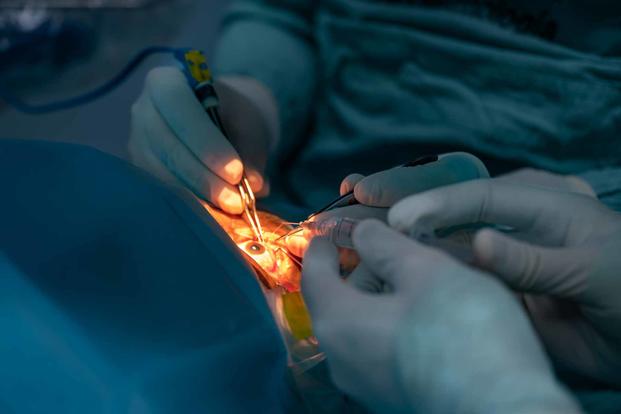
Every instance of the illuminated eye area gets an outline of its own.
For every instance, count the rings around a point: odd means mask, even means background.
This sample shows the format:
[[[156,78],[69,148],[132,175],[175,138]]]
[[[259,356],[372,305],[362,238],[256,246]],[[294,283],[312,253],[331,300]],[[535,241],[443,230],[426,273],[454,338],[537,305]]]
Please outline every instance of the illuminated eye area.
[[[251,240],[236,244],[253,260],[253,261],[265,271],[269,273],[272,278],[278,279],[278,265],[271,248],[267,247],[256,241]]]
[[[255,254],[259,255],[265,252],[266,248],[261,244],[257,242],[250,242],[246,247],[247,251],[251,254],[255,255]]]
[[[264,241],[260,242],[255,239],[252,230],[246,221],[241,216],[229,215],[213,207],[202,201],[203,206],[218,223],[244,254],[251,264],[262,271],[262,282],[270,289],[277,286],[283,288],[288,292],[300,292],[300,265],[294,261],[288,253],[284,239],[279,238],[288,233],[290,227],[283,223],[282,219],[268,213],[259,211],[258,214],[264,230]]]
[[[277,216],[261,211],[257,212],[263,228],[263,242],[257,241],[249,225],[242,217],[225,213],[202,201],[204,207],[234,242],[247,260],[253,267],[260,282],[266,289],[264,291],[278,325],[284,331],[287,345],[293,360],[301,360],[316,358],[323,358],[317,348],[317,342],[312,333],[311,321],[301,295],[300,288],[301,265],[287,249],[287,244],[283,237],[292,229],[289,225]]]

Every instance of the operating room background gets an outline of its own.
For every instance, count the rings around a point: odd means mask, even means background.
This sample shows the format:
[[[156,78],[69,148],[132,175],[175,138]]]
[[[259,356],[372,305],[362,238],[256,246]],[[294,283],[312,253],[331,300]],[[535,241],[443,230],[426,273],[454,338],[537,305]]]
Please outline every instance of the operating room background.
[[[77,108],[41,115],[30,115],[21,113],[0,104],[0,138],[41,139],[84,144],[123,158],[127,158],[127,141],[130,129],[130,114],[131,106],[141,92],[146,74],[152,68],[159,65],[172,63],[172,58],[165,56],[154,56],[145,61],[128,79],[112,92],[95,101]],[[123,28],[131,39],[106,46],[108,49],[115,46],[118,50],[117,59],[111,65],[109,57],[109,49],[106,53],[96,50],[88,62],[76,64],[71,70],[77,73],[83,68],[93,74],[87,82],[81,82],[76,88],[69,90],[65,87],[47,88],[43,84],[56,81],[59,77],[51,76],[47,79],[42,79],[41,93],[36,95],[36,99],[29,98],[30,101],[44,103],[54,100],[63,99],[94,88],[112,76],[137,52],[142,48],[154,45],[163,45],[200,48],[210,56],[213,50],[221,17],[229,1],[225,0],[183,0],[192,5],[176,16],[172,16],[169,21],[161,21],[162,17],[168,20],[165,14],[158,13],[147,27],[135,27]],[[107,22],[114,22],[115,12],[119,17],[123,13],[136,13],[131,11],[116,10],[108,13]],[[71,76],[60,76],[59,82],[71,82]],[[133,20],[119,19],[119,24],[127,24]],[[170,30],[170,24],[175,24],[175,30]],[[145,33],[141,40],[140,36],[141,32]],[[179,0],[171,0],[173,4]]]

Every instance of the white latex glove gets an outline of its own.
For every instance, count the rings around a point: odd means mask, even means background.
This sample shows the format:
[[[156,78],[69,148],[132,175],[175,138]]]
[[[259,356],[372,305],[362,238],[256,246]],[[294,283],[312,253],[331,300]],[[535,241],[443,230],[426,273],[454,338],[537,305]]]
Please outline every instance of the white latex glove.
[[[595,192],[586,181],[579,177],[571,175],[565,175],[557,174],[541,170],[530,168],[524,168],[496,177],[498,181],[532,186],[555,191],[562,191],[586,195],[596,198]]]
[[[375,412],[468,413],[577,413],[578,409],[554,379],[545,356],[518,302],[503,285],[490,276],[462,265],[440,252],[417,243],[390,229],[377,220],[368,220],[359,224],[354,231],[354,243],[364,266],[391,287],[390,293],[371,294],[340,279],[337,249],[327,240],[319,238],[312,241],[304,260],[302,290],[312,318],[314,330],[326,355],[333,380],[337,386]]]
[[[489,176],[487,170],[481,161],[471,154],[460,152],[438,155],[438,160],[420,165],[407,167],[401,166],[378,172],[366,177],[359,174],[351,174],[342,181],[340,188],[340,194],[342,195],[353,190],[355,198],[361,204],[336,209],[316,216],[314,220],[320,220],[336,216],[358,219],[371,218],[385,219],[388,208],[407,196],[438,187]]]
[[[483,163],[473,155],[462,152],[457,152],[439,155],[437,161],[411,167],[397,167],[375,173],[366,177],[359,174],[351,174],[342,181],[340,189],[341,195],[353,190],[357,201],[364,205],[375,207],[390,207],[398,201],[410,195],[434,188],[470,180],[489,177],[489,173]]]
[[[478,266],[496,274],[515,290],[533,294],[526,295],[524,301],[531,318],[553,361],[562,372],[621,387],[621,216],[589,196],[551,191],[493,180],[480,180],[434,190],[405,199],[392,208],[388,216],[390,225],[404,232],[420,227],[438,229],[477,222],[484,222],[511,226],[517,231],[508,235],[487,229],[479,231],[474,238],[473,250]]]
[[[220,98],[221,116],[231,142],[227,140],[212,122],[198,101],[181,71],[171,67],[161,67],[153,70],[148,74],[143,92],[132,108],[132,121],[131,134],[128,146],[130,155],[135,163],[166,181],[180,182],[201,197],[212,202],[227,212],[238,214],[242,212],[242,202],[236,186],[245,170],[253,190],[260,194],[267,188],[262,176],[270,147],[277,138],[277,115],[276,106],[268,90],[255,80],[236,77],[217,80],[215,86]]]
[[[437,187],[489,176],[484,164],[476,157],[468,153],[456,152],[438,156],[438,160],[424,164],[408,167],[401,166],[378,172],[366,177],[359,174],[351,174],[342,181],[339,194],[343,195],[353,190],[356,200],[361,204],[335,209],[315,216],[314,220],[320,221],[333,217],[348,217],[354,219],[376,218],[385,221],[387,208],[403,198],[416,193]],[[308,242],[303,233],[297,233],[295,237],[287,239],[287,244],[290,251],[297,256],[302,257]]]

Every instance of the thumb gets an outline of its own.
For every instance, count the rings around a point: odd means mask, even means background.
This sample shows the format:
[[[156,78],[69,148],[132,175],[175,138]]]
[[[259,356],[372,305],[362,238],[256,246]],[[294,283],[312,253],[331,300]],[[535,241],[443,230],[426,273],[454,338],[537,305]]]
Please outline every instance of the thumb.
[[[312,240],[307,250],[303,260],[303,269],[301,281],[302,294],[313,319],[323,312],[328,312],[346,301],[353,290],[346,285],[340,276],[339,267],[339,258],[337,248],[328,240],[321,237],[317,237]]]
[[[401,289],[429,271],[437,263],[443,260],[442,254],[413,240],[394,230],[377,220],[366,220],[357,224],[353,232],[352,240],[363,264],[376,276],[382,281],[387,283],[393,288],[397,290]]]
[[[356,200],[365,205],[377,207],[389,207],[405,197],[435,188],[470,180],[489,177],[487,170],[481,161],[471,154],[458,152],[440,155],[436,161],[429,162],[422,164],[413,163],[379,172],[363,178],[354,186],[354,193]]]
[[[340,195],[342,196],[354,190],[357,183],[364,179],[364,176],[360,174],[355,173],[349,175],[342,180],[339,191]]]
[[[584,265],[590,261],[582,257],[585,253],[579,250],[541,247],[517,240],[496,231],[487,228],[478,232],[474,237],[473,250],[476,264],[481,268],[495,274],[504,281],[512,288],[519,291],[537,293],[566,298],[577,298],[585,292],[588,273]]]

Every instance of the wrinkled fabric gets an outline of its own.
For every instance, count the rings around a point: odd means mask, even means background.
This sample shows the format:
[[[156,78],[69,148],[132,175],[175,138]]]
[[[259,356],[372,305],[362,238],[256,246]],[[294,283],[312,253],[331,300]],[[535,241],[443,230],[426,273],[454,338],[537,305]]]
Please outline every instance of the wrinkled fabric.
[[[122,161],[85,147],[47,142],[0,140],[0,230],[0,327],[3,333],[0,343],[0,412],[5,413],[199,413],[298,412],[300,407],[289,378],[285,347],[252,271],[223,231],[198,203],[164,187],[150,177]]]
[[[591,31],[579,19],[568,21],[566,8],[557,13],[555,22],[560,28],[558,42],[515,30],[476,13],[466,13],[448,0],[435,7],[423,7],[420,2],[389,2],[373,0],[327,0],[319,2],[300,0],[242,0],[235,2],[225,20],[215,64],[219,73],[235,73],[252,76],[269,85],[279,102],[283,135],[282,161],[272,171],[294,200],[305,206],[319,207],[337,193],[340,180],[351,172],[367,174],[393,166],[423,154],[464,150],[480,156],[495,175],[526,165],[559,173],[582,175],[596,189],[606,187],[599,197],[611,207],[619,206],[621,198],[621,53],[621,29],[612,21],[621,6],[602,3],[580,12],[586,22],[598,22]],[[605,169],[614,173],[603,175],[596,172]]]

